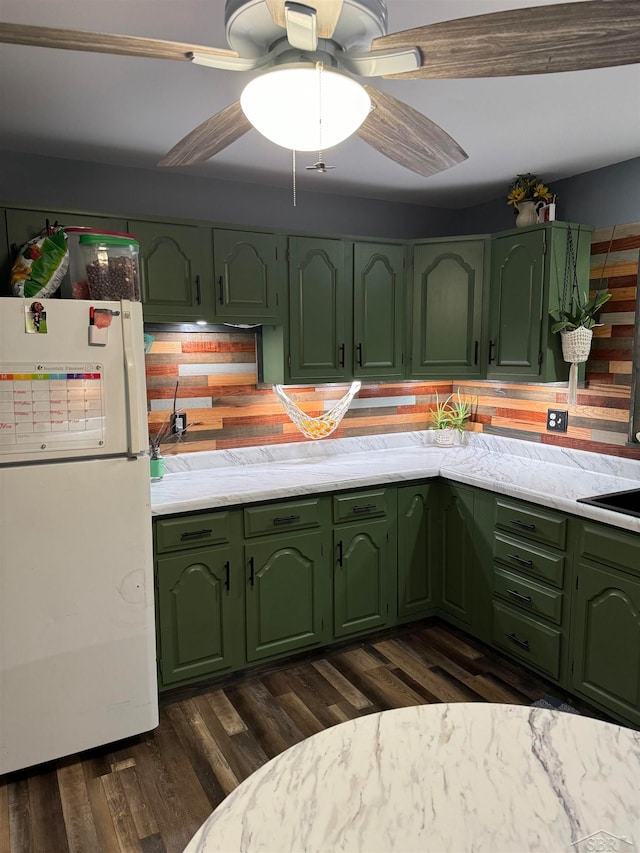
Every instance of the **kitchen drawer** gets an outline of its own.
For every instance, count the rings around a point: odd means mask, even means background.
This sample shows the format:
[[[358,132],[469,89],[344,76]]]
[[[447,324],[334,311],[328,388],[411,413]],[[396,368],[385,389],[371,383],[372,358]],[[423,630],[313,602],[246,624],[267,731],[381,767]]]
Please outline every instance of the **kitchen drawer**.
[[[508,607],[497,602],[493,602],[493,643],[504,649],[555,679],[559,677],[560,663],[561,632]]]
[[[513,534],[517,534],[561,549],[565,547],[567,532],[567,519],[563,517],[535,507],[526,506],[498,498],[496,505],[496,526]]]
[[[563,593],[537,583],[530,579],[498,567],[494,566],[494,594],[535,616],[540,616],[560,625],[562,618],[562,605]]]
[[[558,587],[562,587],[564,574],[565,557],[561,554],[546,551],[520,539],[512,538],[497,532],[494,535],[494,559],[513,569],[533,575]]]
[[[195,547],[228,543],[232,534],[231,512],[217,512],[215,513],[204,513],[191,516],[165,519],[156,521],[156,552],[161,553]]]
[[[250,537],[281,532],[285,530],[298,530],[318,527],[321,523],[320,507],[322,499],[318,497],[301,501],[284,502],[245,508],[243,512],[245,537]]]
[[[335,495],[333,499],[333,516],[334,522],[352,521],[386,515],[387,509],[387,490],[382,489]]]
[[[590,560],[628,570],[640,576],[640,534],[596,524],[585,522],[582,528],[580,539],[580,554]]]

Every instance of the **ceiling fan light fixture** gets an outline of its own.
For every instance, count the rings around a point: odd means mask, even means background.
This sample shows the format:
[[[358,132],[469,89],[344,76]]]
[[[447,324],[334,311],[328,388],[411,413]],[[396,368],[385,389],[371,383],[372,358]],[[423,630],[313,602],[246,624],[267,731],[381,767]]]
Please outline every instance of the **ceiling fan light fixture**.
[[[371,107],[370,97],[362,85],[347,75],[330,69],[318,70],[315,65],[295,65],[269,70],[249,82],[241,95],[240,103],[246,117],[259,132],[275,144],[297,151],[314,151],[327,149],[340,143],[356,132],[368,115]]]

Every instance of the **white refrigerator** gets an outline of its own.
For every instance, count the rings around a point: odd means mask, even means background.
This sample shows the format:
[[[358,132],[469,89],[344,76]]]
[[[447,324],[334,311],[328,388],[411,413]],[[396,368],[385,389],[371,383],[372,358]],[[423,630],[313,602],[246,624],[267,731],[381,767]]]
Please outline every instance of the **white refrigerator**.
[[[151,730],[158,724],[149,469],[142,314],[140,303],[0,298],[0,775]]]

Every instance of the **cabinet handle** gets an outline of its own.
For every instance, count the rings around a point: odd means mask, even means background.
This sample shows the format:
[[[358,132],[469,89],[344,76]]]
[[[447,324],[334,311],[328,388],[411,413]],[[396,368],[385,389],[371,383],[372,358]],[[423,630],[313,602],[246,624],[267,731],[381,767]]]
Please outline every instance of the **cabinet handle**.
[[[533,567],[533,561],[531,560],[522,558],[517,555],[513,554],[508,554],[508,556],[511,560],[515,561],[524,566],[529,567]]]
[[[343,544],[342,540],[340,540],[337,545],[338,550],[338,554],[337,565],[341,567],[343,566],[343,560],[344,556],[343,551]]]
[[[352,511],[353,513],[357,513],[368,512],[373,509],[377,509],[376,504],[371,503],[369,504],[361,505],[357,505],[353,506]]]
[[[255,583],[254,559],[253,557],[252,557],[251,556],[249,560],[250,576],[249,578],[251,586],[254,587]]]
[[[196,275],[195,284],[196,282],[196,299],[197,305],[201,305],[201,282],[200,275]]]
[[[475,341],[474,354],[474,365],[478,365],[479,349],[479,341],[477,340]]]
[[[202,530],[183,532],[180,537],[181,541],[184,541],[189,539],[203,537],[212,534],[212,529],[200,529]]]
[[[526,596],[518,592],[517,590],[507,589],[507,593],[516,598],[530,604],[532,603],[532,599],[530,596]]]
[[[511,520],[510,523],[515,526],[528,530],[534,531],[536,528],[535,524],[526,523],[518,520]]]
[[[344,369],[345,363],[345,345],[343,342],[339,347],[339,366]]]
[[[273,518],[273,524],[276,525],[289,524],[300,520],[300,515],[288,515],[290,516],[278,517]]]
[[[490,364],[493,362],[494,358],[494,350],[496,345],[494,341],[490,340],[489,344],[488,363]]]
[[[507,633],[504,635],[514,643],[523,648],[529,650],[529,640],[523,640],[519,639],[515,633]]]
[[[225,587],[228,592],[230,589],[230,563],[231,562],[227,561],[224,566],[225,570]]]
[[[361,367],[363,366],[362,355],[362,343],[358,343],[357,347],[356,348],[356,356],[357,364],[360,368]]]
[[[223,290],[223,276],[221,275],[218,280],[219,290],[219,302],[221,306],[223,303],[223,295],[224,297]]]

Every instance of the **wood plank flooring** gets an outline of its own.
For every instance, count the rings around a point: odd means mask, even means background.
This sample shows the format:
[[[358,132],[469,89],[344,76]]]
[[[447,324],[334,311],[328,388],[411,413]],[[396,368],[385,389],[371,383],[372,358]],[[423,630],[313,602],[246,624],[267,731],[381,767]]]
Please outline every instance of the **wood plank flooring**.
[[[438,702],[479,701],[527,705],[550,693],[558,695],[552,686],[452,628],[436,622],[403,629],[289,665],[282,664],[205,691],[189,690],[162,703],[159,727],[153,733],[41,766],[34,771],[0,777],[0,853],[179,853],[212,810],[245,778],[278,753],[311,735],[352,718],[393,708]]]

